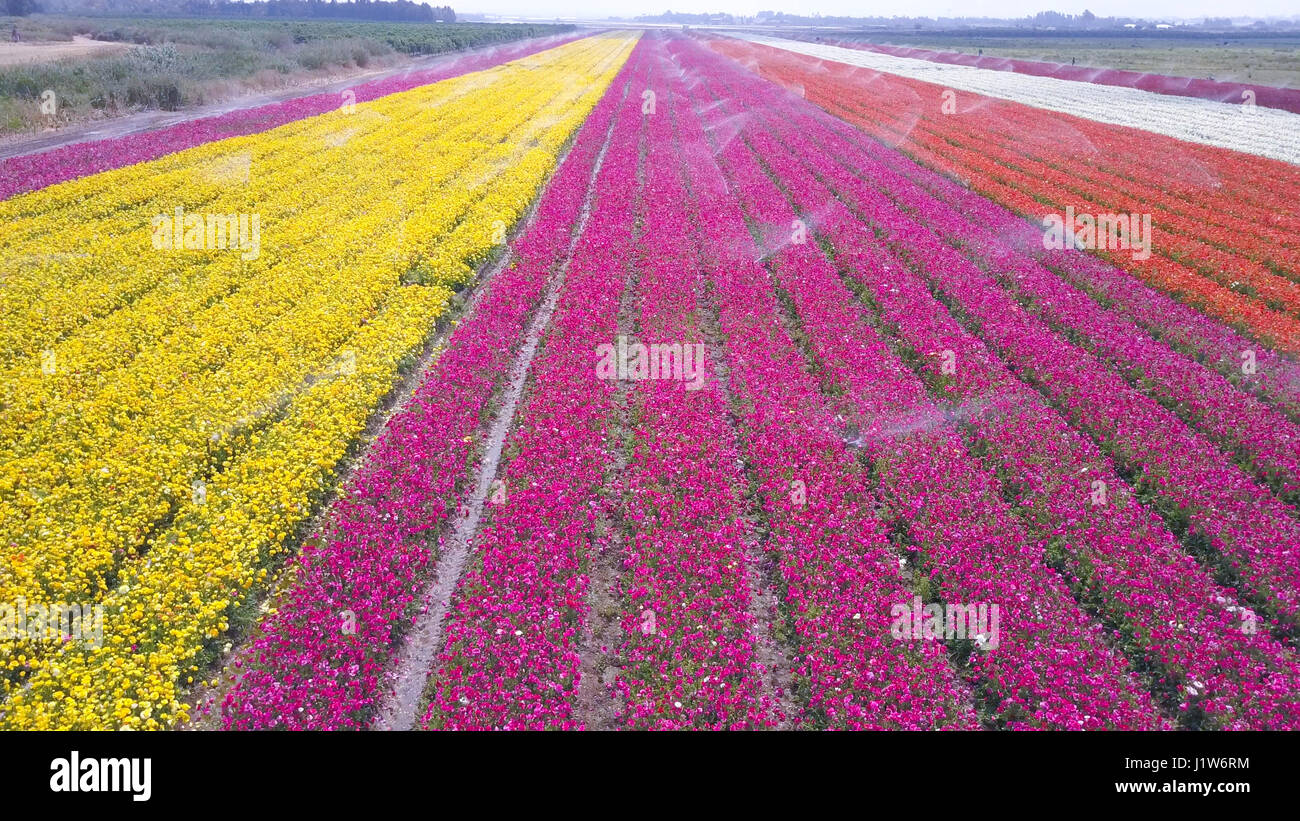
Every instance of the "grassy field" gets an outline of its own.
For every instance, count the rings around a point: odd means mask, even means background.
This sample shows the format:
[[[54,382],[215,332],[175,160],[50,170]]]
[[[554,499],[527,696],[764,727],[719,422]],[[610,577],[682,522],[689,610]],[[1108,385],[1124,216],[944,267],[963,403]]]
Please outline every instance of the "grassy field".
[[[365,69],[400,65],[411,57],[454,51],[563,31],[570,26],[370,22],[80,18],[37,16],[18,19],[0,16],[1,48],[19,52],[7,42],[11,26],[16,24],[24,41],[18,63],[0,59],[0,135],[46,128],[52,121],[41,109],[42,94],[53,91],[59,107],[52,123],[60,125],[147,109],[176,110],[256,92],[272,90]],[[82,44],[87,39],[128,44],[128,48],[41,61],[30,56],[46,44],[53,57],[67,52],[77,37]]]
[[[1300,36],[1268,35],[1237,36],[1233,35],[1208,36],[1164,35],[1065,36],[1036,33],[1032,35],[918,32],[914,35],[892,31],[866,34],[855,33],[841,38],[977,54],[981,48],[984,55],[1069,63],[1073,60],[1079,65],[1276,86],[1300,87]]]

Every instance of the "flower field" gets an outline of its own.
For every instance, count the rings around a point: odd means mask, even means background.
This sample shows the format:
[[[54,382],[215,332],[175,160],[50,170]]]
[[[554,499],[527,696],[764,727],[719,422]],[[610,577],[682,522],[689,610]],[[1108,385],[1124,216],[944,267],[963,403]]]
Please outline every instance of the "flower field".
[[[1300,729],[1300,260],[1297,158],[1267,158],[1174,135],[1186,122],[1153,132],[891,72],[748,39],[660,31],[606,32],[529,44],[372,88],[345,106],[318,99],[118,144],[2,165],[4,286],[0,291],[0,600],[49,610],[74,602],[103,606],[103,641],[0,641],[0,727],[38,729],[708,729],[1213,730]],[[1066,210],[1150,215],[1149,257],[1118,249],[1049,248],[1041,225]],[[1246,130],[1244,147],[1299,135]]]

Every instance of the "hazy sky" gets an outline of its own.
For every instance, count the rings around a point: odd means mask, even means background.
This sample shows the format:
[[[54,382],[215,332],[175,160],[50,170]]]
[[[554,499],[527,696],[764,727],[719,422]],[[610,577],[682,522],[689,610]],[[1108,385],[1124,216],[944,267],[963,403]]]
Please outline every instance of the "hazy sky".
[[[867,16],[955,16],[1021,17],[1043,10],[1079,13],[1087,9],[1100,16],[1158,17],[1247,16],[1300,16],[1300,5],[1294,0],[1242,0],[1228,4],[1218,0],[1147,0],[1143,3],[1123,0],[1062,0],[969,0],[962,2],[947,0],[876,0],[872,2],[849,0],[798,0],[794,2],[774,0],[617,0],[462,0],[453,6],[461,12],[533,16],[558,14],[602,17],[612,14],[628,17],[646,13],[657,13],[670,9],[680,12],[715,11],[749,15],[765,8],[808,14]]]

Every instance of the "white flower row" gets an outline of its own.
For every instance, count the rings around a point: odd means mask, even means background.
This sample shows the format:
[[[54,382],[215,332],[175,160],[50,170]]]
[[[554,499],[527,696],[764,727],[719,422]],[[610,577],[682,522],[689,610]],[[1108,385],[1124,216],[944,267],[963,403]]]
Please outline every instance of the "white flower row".
[[[932,83],[946,88],[977,93],[1107,123],[1136,128],[1182,140],[1240,151],[1300,165],[1300,114],[1244,103],[1238,104],[1161,94],[1135,89],[971,67],[944,64],[841,47],[774,38],[760,35],[734,34],[739,38],[797,53]],[[943,101],[936,96],[936,108]]]

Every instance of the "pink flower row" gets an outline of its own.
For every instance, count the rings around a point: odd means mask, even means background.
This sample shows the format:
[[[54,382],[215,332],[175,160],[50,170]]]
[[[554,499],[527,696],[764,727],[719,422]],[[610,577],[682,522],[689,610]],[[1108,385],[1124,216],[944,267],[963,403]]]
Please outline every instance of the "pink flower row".
[[[571,228],[581,212],[599,151],[610,130],[614,107],[609,97],[595,108],[545,193],[531,227],[513,247],[514,259],[488,286],[489,291],[473,315],[457,327],[448,346],[404,410],[392,418],[336,506],[321,538],[304,546],[292,584],[242,661],[243,674],[222,705],[226,728],[346,729],[367,727],[382,691],[382,679],[423,586],[434,569],[443,531],[470,468],[483,417],[520,344],[526,322],[540,300],[551,270],[568,250]]]
[[[796,655],[792,663],[790,696],[798,708],[792,723],[802,728],[883,729],[977,728],[968,689],[955,674],[940,642],[897,642],[887,629],[893,606],[913,599],[874,509],[876,502],[869,474],[842,445],[836,421],[791,338],[775,320],[781,312],[756,247],[747,237],[743,214],[717,164],[708,157],[701,125],[718,141],[728,138],[723,125],[730,113],[713,102],[704,83],[691,86],[692,103],[704,121],[685,120],[683,140],[698,201],[697,226],[705,236],[705,264],[716,305],[747,465],[761,501],[767,532],[765,548],[776,569],[784,595],[777,624],[788,624]],[[695,61],[699,55],[689,51],[680,58]]]
[[[635,92],[619,97],[611,91],[601,102],[615,105],[617,117],[598,177],[589,221],[576,246],[552,320],[531,370],[531,392],[505,444],[510,458],[501,474],[506,500],[491,507],[489,520],[474,538],[472,562],[458,587],[432,682],[430,706],[422,721],[425,727],[456,729],[573,729],[583,627],[588,616],[586,562],[597,546],[598,494],[609,451],[606,430],[611,418],[614,382],[595,378],[593,351],[616,336],[619,301],[627,278],[636,195],[636,176],[642,100]],[[623,70],[631,89],[642,89],[649,62],[644,42],[637,46]]]
[[[151,160],[211,141],[263,132],[296,120],[333,111],[345,103],[343,92],[311,94],[265,105],[199,118],[153,130],[101,140],[75,143],[47,151],[0,160],[0,200],[83,176]],[[359,103],[509,62],[579,38],[571,34],[511,43],[439,59],[432,67],[366,82],[349,89],[353,96],[345,102]]]
[[[674,121],[686,128],[692,115],[683,98],[681,80],[661,71],[653,79],[663,114],[646,118],[645,183],[638,240],[637,341],[645,345],[678,344],[704,353],[696,374],[683,374],[684,379],[653,379],[630,383],[632,453],[621,482],[625,485],[618,518],[627,533],[622,575],[624,640],[618,648],[619,673],[615,686],[624,703],[621,722],[628,727],[662,729],[740,729],[775,725],[779,717],[763,687],[763,667],[756,661],[742,497],[744,480],[722,390],[705,347],[699,293],[703,286],[696,231],[698,224],[682,172],[694,184],[701,165],[712,161],[706,146],[677,138]],[[663,40],[653,40],[654,52],[664,55]]]

